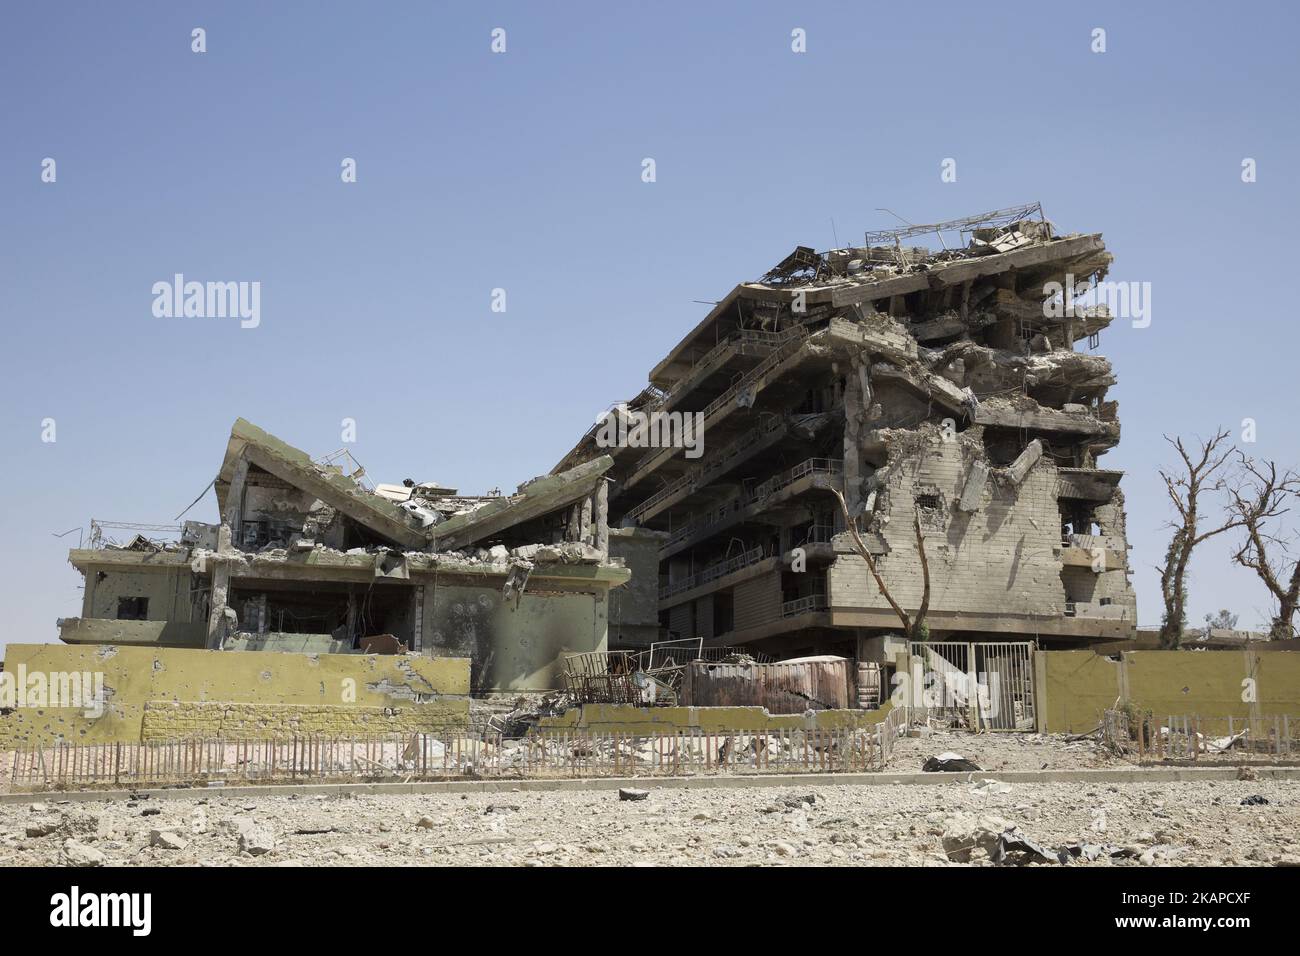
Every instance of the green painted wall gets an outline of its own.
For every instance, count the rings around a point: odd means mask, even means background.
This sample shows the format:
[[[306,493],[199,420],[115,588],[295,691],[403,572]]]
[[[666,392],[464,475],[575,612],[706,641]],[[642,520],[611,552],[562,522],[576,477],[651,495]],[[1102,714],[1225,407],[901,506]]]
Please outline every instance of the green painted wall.
[[[1150,710],[1158,715],[1250,716],[1250,704],[1242,701],[1242,680],[1248,676],[1246,654],[1239,651],[1135,651],[1123,653],[1127,675],[1128,699],[1143,710]],[[1296,712],[1296,700],[1293,692],[1291,711]]]
[[[6,650],[5,671],[17,675],[21,666],[29,674],[102,672],[107,701],[103,716],[93,717],[80,708],[16,709],[0,720],[0,744],[47,742],[61,739],[71,742],[140,741],[146,704],[219,702],[326,707],[345,713],[350,708],[400,708],[418,711],[417,694],[436,702],[440,721],[450,713],[448,706],[468,717],[469,662],[465,659],[424,657],[416,655],[299,654],[266,652],[232,652],[162,648],[9,644]]]
[[[147,619],[151,621],[166,621],[189,622],[192,616],[191,577],[190,567],[160,562],[155,566],[125,567],[113,564],[89,565],[85,571],[85,585],[82,618],[117,619],[119,597],[148,597]]]
[[[1057,733],[1082,733],[1099,726],[1104,710],[1113,708],[1120,694],[1120,664],[1089,650],[1074,651],[1040,651],[1036,654],[1042,662],[1038,679],[1039,706],[1045,718],[1047,731]]]
[[[1275,652],[1258,652],[1253,655],[1254,664],[1242,675],[1255,677],[1258,699],[1258,714],[1263,715],[1300,715],[1300,659],[1300,651],[1279,651]]]
[[[1228,717],[1300,715],[1300,653],[1292,651],[1156,651],[1125,651],[1118,662],[1089,651],[1039,651],[1039,706],[1048,732],[1081,733],[1097,726],[1104,711],[1113,707],[1122,698],[1161,717],[1176,716]],[[1247,677],[1254,680],[1255,703],[1245,699]]]

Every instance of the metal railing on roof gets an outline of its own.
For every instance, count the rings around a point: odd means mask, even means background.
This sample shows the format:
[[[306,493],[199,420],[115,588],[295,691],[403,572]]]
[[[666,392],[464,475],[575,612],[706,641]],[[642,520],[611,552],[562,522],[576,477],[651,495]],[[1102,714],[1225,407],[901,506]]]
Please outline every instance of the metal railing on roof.
[[[105,529],[120,531],[131,531],[136,533],[134,537],[149,539],[143,532],[164,533],[170,535],[179,535],[183,530],[183,526],[178,524],[154,524],[104,521],[92,518],[90,524],[89,549],[101,549],[117,543],[104,534]]]
[[[864,242],[866,247],[892,245],[903,239],[924,235],[940,235],[944,232],[968,233],[976,229],[1013,223],[1038,216],[1041,221],[1044,217],[1041,202],[1035,202],[997,210],[973,216],[931,224],[912,224],[897,228],[866,232]]]
[[[780,346],[787,336],[788,331],[779,332],[751,329],[740,329],[728,336],[696,359],[686,373],[679,378],[665,394],[664,401],[669,400],[683,389],[687,381],[706,369],[719,363],[728,353],[733,351],[748,354],[751,348],[771,349]]]

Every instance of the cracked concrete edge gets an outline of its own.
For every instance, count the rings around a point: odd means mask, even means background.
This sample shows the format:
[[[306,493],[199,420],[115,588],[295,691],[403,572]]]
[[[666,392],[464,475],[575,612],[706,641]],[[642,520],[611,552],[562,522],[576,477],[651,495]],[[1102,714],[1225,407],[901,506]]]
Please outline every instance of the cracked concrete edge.
[[[1187,767],[935,773],[886,773],[757,774],[684,777],[627,777],[465,780],[377,783],[324,783],[65,791],[0,792],[0,804],[115,801],[136,797],[165,800],[222,797],[341,795],[349,793],[364,795],[584,791],[608,791],[630,786],[645,789],[775,788],[780,787],[967,784],[991,780],[1007,784],[1068,783],[1126,783],[1237,782],[1240,768],[1236,765],[1216,767]],[[1243,765],[1259,780],[1300,782],[1300,766]]]

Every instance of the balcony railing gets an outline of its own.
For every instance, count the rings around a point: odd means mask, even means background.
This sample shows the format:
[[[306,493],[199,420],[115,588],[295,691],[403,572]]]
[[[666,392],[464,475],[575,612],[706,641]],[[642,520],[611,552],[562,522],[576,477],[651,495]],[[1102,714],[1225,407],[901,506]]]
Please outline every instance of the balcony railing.
[[[761,500],[807,476],[816,474],[839,475],[843,470],[843,461],[836,459],[810,458],[777,475],[773,476],[754,488],[751,494],[751,501]]]
[[[797,352],[812,333],[804,326],[794,326],[780,334],[783,341],[765,358],[746,372],[728,389],[703,408],[703,421],[706,428],[710,417],[725,407],[732,405],[740,394],[778,365]],[[639,471],[649,465],[664,449],[655,448],[645,454],[637,461],[635,469]]]
[[[741,554],[713,565],[689,577],[660,588],[659,597],[664,600],[674,595],[701,586],[728,574],[764,560],[767,556],[762,546],[758,546]]]
[[[627,517],[637,520],[662,502],[678,494],[694,490],[707,484],[718,474],[724,470],[743,453],[769,435],[785,427],[785,421],[778,415],[763,420],[758,426],[746,432],[727,445],[716,455],[711,457],[696,471],[687,474],[666,486],[627,513]]]
[[[735,497],[692,520],[670,534],[663,547],[668,548],[710,527],[721,524],[743,508],[760,502],[804,477],[815,474],[838,475],[842,473],[843,461],[835,459],[809,459],[772,477],[758,486]],[[820,540],[830,541],[829,537]]]
[[[836,533],[836,529],[831,525],[813,525],[808,530],[807,534],[799,541],[795,543],[795,547],[811,544],[819,544],[830,543]]]
[[[825,594],[816,594],[783,603],[782,608],[782,617],[787,618],[827,609],[827,599]]]
[[[686,383],[704,371],[718,364],[730,352],[739,352],[743,354],[757,354],[777,347],[785,341],[788,333],[757,330],[741,330],[728,337],[695,360],[689,370],[675,382],[665,395],[665,403],[684,389]]]

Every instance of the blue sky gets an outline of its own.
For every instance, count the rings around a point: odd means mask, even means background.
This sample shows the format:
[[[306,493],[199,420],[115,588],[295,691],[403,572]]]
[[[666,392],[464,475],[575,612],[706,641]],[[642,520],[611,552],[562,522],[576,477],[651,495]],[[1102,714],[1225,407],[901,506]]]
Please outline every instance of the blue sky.
[[[97,519],[168,523],[216,473],[231,422],[242,415],[315,454],[339,448],[342,418],[357,420],[355,454],[377,480],[437,480],[472,492],[513,485],[552,467],[604,406],[635,393],[664,352],[737,282],[758,276],[797,245],[830,246],[892,223],[876,206],[923,223],[1038,199],[1062,231],[1102,231],[1116,260],[1110,279],[1152,283],[1152,326],[1113,325],[1100,344],[1116,366],[1124,442],[1102,464],[1124,469],[1141,623],[1159,622],[1155,573],[1168,513],[1156,467],[1170,459],[1160,437],[1259,422],[1252,454],[1300,466],[1293,369],[1300,339],[1288,285],[1297,268],[1295,4],[887,4],[165,3],[7,3],[0,31],[0,267],[4,366],[0,577],[6,615],[0,642],[55,640],[55,618],[79,613],[80,580],[55,534]],[[180,272],[193,279],[261,282],[261,326],[242,330],[236,320],[153,317],[151,286]],[[1223,540],[1196,552],[1190,620],[1226,606],[1255,626],[1269,605],[1253,576],[1229,565]],[[358,182],[339,181],[343,157],[357,160]],[[1257,160],[1258,182],[1241,182],[1242,158]],[[192,28],[207,30],[207,53],[191,52]],[[507,290],[507,312],[490,311],[492,288]],[[656,159],[657,183],[641,182],[642,158]],[[790,52],[793,28],[807,31],[807,53]],[[56,159],[57,182],[41,183],[43,158]],[[506,29],[506,53],[489,50],[494,27]],[[940,162],[952,157],[958,181],[941,183]],[[1095,27],[1106,29],[1106,53],[1090,52]],[[215,518],[211,495],[189,517]],[[56,420],[56,442],[41,441],[45,418]]]

